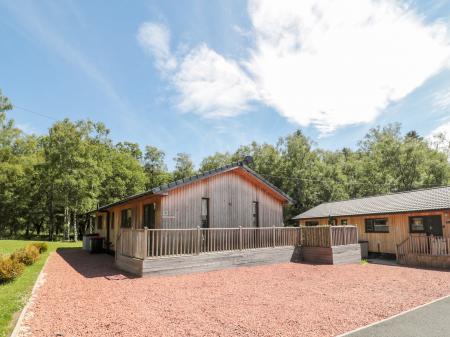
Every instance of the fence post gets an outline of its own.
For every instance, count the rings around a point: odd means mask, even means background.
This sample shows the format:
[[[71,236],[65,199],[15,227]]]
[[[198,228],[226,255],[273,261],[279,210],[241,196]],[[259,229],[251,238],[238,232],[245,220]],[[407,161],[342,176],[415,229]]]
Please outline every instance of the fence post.
[[[198,225],[197,228],[197,232],[196,230],[197,235],[196,246],[196,255],[199,255],[200,251],[201,237],[200,227]]]
[[[276,229],[274,224],[272,231],[273,237],[273,246],[275,249],[276,245]]]
[[[242,250],[242,226],[239,226],[239,250]]]

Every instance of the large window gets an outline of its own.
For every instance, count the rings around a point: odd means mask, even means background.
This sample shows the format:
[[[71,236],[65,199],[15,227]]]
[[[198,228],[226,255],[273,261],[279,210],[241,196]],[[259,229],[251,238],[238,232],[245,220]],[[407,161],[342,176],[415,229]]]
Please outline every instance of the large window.
[[[365,219],[365,229],[366,233],[388,233],[389,231],[388,219],[386,218],[381,218],[377,219]]]
[[[255,227],[259,227],[259,203],[256,201],[255,200],[252,204],[252,226]]]
[[[317,221],[305,221],[305,226],[318,226],[319,224],[319,222]]]
[[[121,227],[124,228],[131,228],[132,218],[132,211],[130,207],[129,209],[125,209],[121,211]]]
[[[410,217],[409,220],[410,229],[410,233],[423,233],[425,232],[425,228],[424,219],[423,217]]]
[[[204,228],[209,228],[209,199],[207,198],[202,198],[201,201],[201,227]]]
[[[103,217],[102,215],[98,215],[97,218],[97,229],[100,230],[102,229],[103,225]]]

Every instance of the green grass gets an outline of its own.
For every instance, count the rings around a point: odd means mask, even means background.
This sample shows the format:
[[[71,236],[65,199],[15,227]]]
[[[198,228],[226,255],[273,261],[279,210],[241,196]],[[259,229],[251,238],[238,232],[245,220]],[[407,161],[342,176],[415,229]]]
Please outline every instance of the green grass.
[[[47,242],[49,248],[47,252],[43,253],[37,262],[31,266],[27,267],[24,272],[19,278],[12,282],[0,285],[0,337],[7,337],[13,328],[11,325],[14,314],[21,310],[29,297],[34,284],[50,252],[54,251],[60,247],[81,247],[81,242],[76,243],[62,242]],[[0,240],[0,254],[9,254],[18,249],[22,248],[31,243],[38,241],[15,240]]]

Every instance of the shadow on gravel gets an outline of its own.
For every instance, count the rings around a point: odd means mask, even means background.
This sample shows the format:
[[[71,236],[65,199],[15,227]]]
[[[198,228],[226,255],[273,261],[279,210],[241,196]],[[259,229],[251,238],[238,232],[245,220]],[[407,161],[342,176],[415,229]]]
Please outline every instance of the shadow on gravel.
[[[58,255],[62,257],[69,265],[84,277],[89,278],[103,277],[110,280],[118,280],[136,278],[136,276],[123,272],[114,266],[114,257],[106,254],[91,254],[79,248],[58,248],[56,251]]]

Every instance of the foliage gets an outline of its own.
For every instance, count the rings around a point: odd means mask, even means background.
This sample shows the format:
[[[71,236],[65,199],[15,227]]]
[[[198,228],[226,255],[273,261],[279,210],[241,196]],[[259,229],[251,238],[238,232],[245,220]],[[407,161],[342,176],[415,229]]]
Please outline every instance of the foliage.
[[[33,245],[29,245],[24,248],[22,248],[12,253],[10,257],[11,259],[19,262],[23,264],[28,266],[34,264],[38,259],[40,255],[39,250],[38,248]]]
[[[223,153],[217,152],[215,154],[204,158],[200,164],[199,172],[203,173],[204,172],[212,170],[230,163],[232,160],[232,156],[227,152]]]
[[[50,252],[52,252],[60,248],[68,248],[79,247],[81,243],[48,242],[48,251],[42,254],[42,257],[34,264],[26,268],[22,275],[14,281],[0,285],[0,337],[4,337],[9,336],[10,331],[12,328],[11,322],[14,314],[20,311],[23,307],[28,299],[32,288]],[[26,247],[31,242],[24,240],[0,240],[0,254],[9,254],[18,249]]]
[[[84,232],[88,223],[86,213],[94,209],[99,205],[114,202],[130,195],[216,168],[231,162],[241,160],[248,155],[253,157],[251,168],[292,197],[296,203],[285,208],[285,220],[289,220],[292,216],[323,202],[448,184],[450,180],[450,140],[443,134],[436,135],[430,140],[422,138],[415,129],[403,134],[399,123],[371,129],[354,149],[344,148],[334,151],[321,150],[299,130],[279,139],[276,144],[262,144],[255,142],[240,146],[235,152],[217,152],[201,161],[197,172],[188,153],[178,153],[174,159],[175,167],[170,173],[165,162],[165,153],[155,146],[146,145],[143,152],[138,144],[126,141],[114,144],[110,137],[110,132],[104,124],[87,120],[73,121],[66,119],[55,122],[46,134],[39,136],[24,134],[6,114],[12,107],[12,103],[0,93],[0,215],[0,237],[32,236],[46,234],[51,240],[63,236],[68,239]]]
[[[48,244],[45,242],[35,242],[31,244],[32,246],[36,247],[41,254],[47,251],[48,249]]]
[[[8,256],[8,257],[4,256],[0,256],[0,284],[12,281],[14,280],[22,274],[24,270],[24,264],[19,261]]]
[[[174,180],[177,180],[189,177],[194,175],[195,173],[194,165],[189,155],[185,153],[178,153],[176,157],[174,159],[175,165],[175,169],[173,173],[173,176]]]
[[[167,167],[164,161],[165,155],[163,151],[153,146],[146,146],[145,150],[144,161],[144,168],[147,178],[146,189],[148,190],[166,183],[169,183],[172,179],[172,175],[168,172]]]

